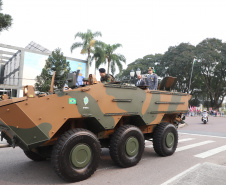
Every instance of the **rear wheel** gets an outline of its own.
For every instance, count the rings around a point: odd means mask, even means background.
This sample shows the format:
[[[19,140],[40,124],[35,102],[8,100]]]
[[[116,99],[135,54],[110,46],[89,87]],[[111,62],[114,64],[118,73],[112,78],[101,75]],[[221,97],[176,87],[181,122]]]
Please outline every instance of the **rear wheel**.
[[[154,149],[157,154],[161,156],[167,156],[172,155],[175,151],[177,147],[178,141],[178,133],[174,125],[167,123],[163,122],[165,123],[161,123],[155,128],[153,138],[153,143]]]
[[[130,167],[136,165],[141,159],[144,149],[144,138],[143,134],[140,130],[140,129],[134,126],[130,125],[125,125],[116,130],[116,131],[113,136],[110,143],[110,154],[113,161],[117,164],[122,167]]]
[[[53,149],[51,160],[52,160],[52,164],[56,173],[62,178],[67,181],[72,182],[80,181],[86,179],[92,175],[96,170],[100,159],[100,155],[101,151],[99,142],[95,135],[89,131],[84,129],[74,129],[66,132],[59,138]]]

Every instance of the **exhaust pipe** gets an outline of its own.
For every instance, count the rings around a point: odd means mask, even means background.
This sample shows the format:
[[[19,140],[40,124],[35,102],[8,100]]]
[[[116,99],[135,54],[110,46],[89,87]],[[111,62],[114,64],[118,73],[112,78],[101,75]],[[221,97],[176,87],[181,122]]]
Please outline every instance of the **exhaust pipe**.
[[[0,143],[0,148],[6,148],[11,146],[8,144],[2,143],[1,145]]]

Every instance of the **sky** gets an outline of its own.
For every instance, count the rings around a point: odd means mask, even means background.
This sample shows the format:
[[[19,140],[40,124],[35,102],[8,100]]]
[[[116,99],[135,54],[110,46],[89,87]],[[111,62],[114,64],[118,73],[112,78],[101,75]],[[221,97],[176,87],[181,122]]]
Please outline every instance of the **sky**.
[[[33,41],[52,51],[60,47],[65,56],[81,59],[86,59],[87,56],[80,54],[80,49],[76,49],[71,54],[70,47],[75,42],[79,42],[79,39],[74,39],[76,32],[86,32],[89,28],[93,32],[100,31],[103,36],[95,38],[109,44],[121,43],[123,47],[115,51],[126,56],[127,61],[123,69],[130,63],[149,54],[163,53],[167,51],[170,46],[175,46],[181,43],[188,43],[196,45],[206,38],[216,38],[226,42],[226,26],[225,22],[226,14],[226,0],[63,0],[3,0],[2,13],[6,13],[11,15],[13,19],[13,24],[8,30],[0,33],[0,43],[10,45],[21,47],[25,47],[32,41]],[[93,73],[93,66],[90,73]]]

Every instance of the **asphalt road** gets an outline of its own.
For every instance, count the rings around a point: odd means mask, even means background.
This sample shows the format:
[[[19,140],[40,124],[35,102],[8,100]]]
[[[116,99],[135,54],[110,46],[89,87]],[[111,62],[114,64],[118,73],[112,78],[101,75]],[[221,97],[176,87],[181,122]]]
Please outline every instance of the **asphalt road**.
[[[185,120],[187,124],[183,128],[179,128],[179,141],[177,151],[172,156],[164,157],[160,157],[155,153],[151,142],[147,140],[145,150],[142,159],[138,165],[130,168],[121,168],[115,165],[111,159],[107,149],[103,149],[102,152],[101,161],[98,170],[89,179],[73,184],[84,185],[91,185],[96,184],[101,185],[110,184],[135,185],[140,184],[144,185],[173,184],[181,184],[181,179],[184,185],[187,179],[191,179],[188,184],[213,184],[212,178],[217,176],[217,184],[226,184],[223,178],[223,173],[226,168],[226,118],[218,117],[210,117],[209,122],[205,125],[201,123],[200,117],[190,117]],[[11,148],[0,148],[0,185],[31,184],[67,184],[56,175],[52,169],[50,161],[38,162],[34,162],[28,159],[20,148],[16,147],[15,149]],[[204,181],[200,182],[198,178],[204,176]],[[192,182],[195,173],[196,175],[196,183]],[[208,170],[208,175],[204,174]],[[215,175],[211,172],[216,172]]]
[[[200,115],[196,117],[188,117],[185,121],[187,124],[188,125],[182,128],[178,131],[189,133],[191,133],[196,134],[194,133],[200,134],[216,136],[219,136],[226,137],[226,117],[219,117],[209,116],[209,120],[206,125],[202,123]]]

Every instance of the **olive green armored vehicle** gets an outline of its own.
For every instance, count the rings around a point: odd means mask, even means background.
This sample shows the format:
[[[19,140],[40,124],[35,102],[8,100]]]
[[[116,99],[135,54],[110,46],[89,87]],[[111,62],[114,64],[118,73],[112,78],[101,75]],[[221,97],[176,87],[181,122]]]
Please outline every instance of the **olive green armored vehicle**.
[[[57,174],[66,181],[73,182],[86,179],[94,173],[98,166],[100,160],[101,148],[105,147],[109,148],[112,160],[118,165],[122,167],[130,167],[136,165],[141,159],[145,146],[145,140],[152,140],[154,149],[157,154],[161,156],[168,156],[173,154],[177,147],[178,140],[177,125],[182,122],[183,117],[183,113],[187,112],[190,95],[183,93],[169,91],[174,79],[169,77],[163,81],[158,90],[148,90],[144,87],[138,87],[116,83],[105,83],[98,82],[90,75],[87,85],[77,87],[76,84],[78,75],[73,73],[68,75],[68,81],[69,89],[55,92],[53,92],[53,79],[51,86],[50,94],[35,95],[34,87],[30,86],[25,86],[23,90],[23,97],[19,98],[2,100],[0,103],[0,123],[1,139],[5,139],[12,147],[19,146],[24,152],[27,157],[35,161],[45,160],[51,158],[51,162],[54,169]]]

